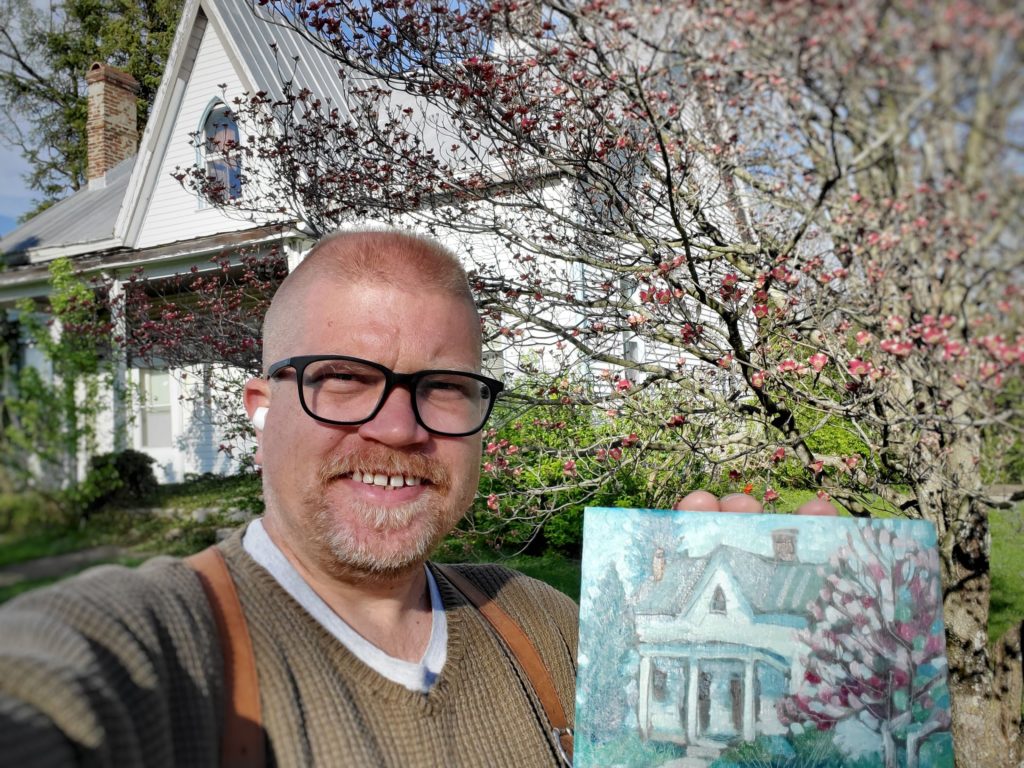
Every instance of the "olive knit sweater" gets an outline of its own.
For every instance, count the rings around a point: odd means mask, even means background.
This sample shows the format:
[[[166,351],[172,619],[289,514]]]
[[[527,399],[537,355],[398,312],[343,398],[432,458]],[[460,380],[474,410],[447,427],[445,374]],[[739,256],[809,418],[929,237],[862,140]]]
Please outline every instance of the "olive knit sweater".
[[[179,560],[159,557],[135,571],[115,566],[101,567],[59,585],[24,596],[0,609],[0,754],[5,765],[196,766],[217,764],[220,746],[222,664],[215,627],[196,575]],[[238,590],[254,644],[269,765],[296,766],[504,766],[519,768],[557,764],[534,696],[481,615],[435,571],[448,621],[447,662],[429,694],[413,692],[384,678],[355,658],[244,552],[238,534],[221,545]],[[539,582],[495,565],[457,567],[517,620],[536,645],[552,675],[566,711],[572,713],[576,654],[576,609],[571,600]]]

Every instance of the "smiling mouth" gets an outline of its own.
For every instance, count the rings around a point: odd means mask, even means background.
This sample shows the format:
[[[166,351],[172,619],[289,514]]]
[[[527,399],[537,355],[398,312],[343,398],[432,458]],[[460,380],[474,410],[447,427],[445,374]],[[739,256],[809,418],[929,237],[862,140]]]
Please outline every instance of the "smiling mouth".
[[[382,473],[378,473],[354,471],[349,476],[353,481],[374,486],[392,488],[399,488],[407,486],[417,486],[430,482],[420,477],[415,476],[397,475],[391,475]]]

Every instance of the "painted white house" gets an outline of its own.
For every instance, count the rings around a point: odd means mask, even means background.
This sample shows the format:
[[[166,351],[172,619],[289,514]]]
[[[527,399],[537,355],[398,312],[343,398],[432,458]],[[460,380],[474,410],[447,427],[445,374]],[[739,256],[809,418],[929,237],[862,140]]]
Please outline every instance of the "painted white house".
[[[772,533],[773,557],[722,544],[699,558],[682,553],[667,558],[662,549],[655,551],[649,579],[639,589],[635,610],[639,658],[638,723],[644,738],[716,750],[736,741],[753,741],[756,736],[784,734],[774,706],[804,675],[792,633],[808,625],[807,605],[816,597],[825,580],[821,565],[798,560],[796,529],[779,529]]]

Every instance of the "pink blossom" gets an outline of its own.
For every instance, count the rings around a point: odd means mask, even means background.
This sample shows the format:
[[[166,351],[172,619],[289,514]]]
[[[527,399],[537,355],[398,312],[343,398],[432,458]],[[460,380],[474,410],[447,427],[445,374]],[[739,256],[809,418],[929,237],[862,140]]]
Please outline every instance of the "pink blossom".
[[[913,342],[897,338],[891,338],[881,341],[880,348],[884,351],[898,357],[906,357],[912,352],[914,347]]]
[[[892,315],[886,321],[886,329],[891,332],[898,332],[903,330],[906,326],[906,319],[899,315]]]
[[[765,377],[764,371],[756,371],[751,375],[750,382],[751,386],[755,388],[760,389],[763,385]]]
[[[563,474],[570,476],[574,476],[577,474],[576,467],[576,462],[573,460],[567,460],[563,465]]]
[[[623,379],[618,380],[615,386],[616,390],[620,392],[625,392],[631,389],[633,385],[631,381],[625,378],[621,378]]]
[[[786,453],[784,447],[780,447],[772,454],[771,459],[773,463],[777,463],[785,459]]]
[[[854,358],[847,362],[847,367],[850,374],[856,376],[864,376],[870,373],[873,367],[873,366],[870,362],[866,362],[858,358]]]
[[[489,509],[497,511],[499,507],[498,498],[497,494],[491,494],[487,497],[487,505]]]
[[[765,503],[771,503],[779,498],[779,494],[775,490],[770,487],[767,487],[763,499]]]
[[[828,364],[829,360],[828,356],[820,352],[813,355],[809,358],[809,363],[815,372],[819,372]]]
[[[863,330],[856,333],[855,337],[856,343],[860,346],[864,346],[868,344],[872,341],[873,337],[871,333],[867,331]]]
[[[611,460],[615,461],[619,461],[622,457],[622,453],[621,449],[617,447],[614,447],[609,450],[608,454]]]

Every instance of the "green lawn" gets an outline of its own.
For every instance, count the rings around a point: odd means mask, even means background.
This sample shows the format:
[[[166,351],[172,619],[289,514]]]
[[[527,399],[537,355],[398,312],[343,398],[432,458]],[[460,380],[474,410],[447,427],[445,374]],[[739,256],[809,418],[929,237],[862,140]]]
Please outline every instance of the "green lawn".
[[[197,551],[213,541],[217,528],[230,524],[222,515],[214,514],[199,522],[188,520],[130,513],[123,510],[108,510],[98,513],[85,522],[68,523],[50,509],[40,514],[42,523],[33,519],[32,506],[22,503],[16,516],[7,518],[7,531],[0,534],[0,566],[105,544],[115,544],[133,550],[132,562],[138,562],[148,554],[161,553],[182,555]],[[1024,616],[1024,503],[1011,510],[995,510],[991,516],[992,544],[992,590],[989,635],[993,641]],[[249,476],[229,478],[204,477],[185,484],[163,487],[152,505],[186,511],[202,508],[241,509],[257,512],[261,511],[258,478]],[[495,560],[549,583],[578,601],[580,585],[580,565],[578,561],[550,553],[540,557],[520,555],[503,558],[489,552],[476,550],[470,559],[486,561]],[[790,512],[815,494],[811,491],[783,491],[774,509],[778,512]],[[20,592],[45,583],[23,582],[0,590],[0,603]]]

